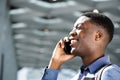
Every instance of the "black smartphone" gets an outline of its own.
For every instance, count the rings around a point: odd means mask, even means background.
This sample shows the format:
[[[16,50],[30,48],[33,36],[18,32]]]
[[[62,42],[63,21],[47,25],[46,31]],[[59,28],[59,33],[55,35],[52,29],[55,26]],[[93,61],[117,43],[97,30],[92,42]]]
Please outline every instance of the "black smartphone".
[[[71,54],[71,50],[70,41],[69,42],[65,42],[65,45],[64,50],[67,54]]]

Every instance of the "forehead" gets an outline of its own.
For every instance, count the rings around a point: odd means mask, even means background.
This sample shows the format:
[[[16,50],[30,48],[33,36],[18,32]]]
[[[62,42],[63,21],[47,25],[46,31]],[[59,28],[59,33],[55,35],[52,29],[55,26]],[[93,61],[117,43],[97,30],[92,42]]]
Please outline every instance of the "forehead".
[[[88,20],[89,20],[91,19],[85,16],[82,16],[78,18],[74,24],[74,27],[78,25],[76,24],[81,24]]]

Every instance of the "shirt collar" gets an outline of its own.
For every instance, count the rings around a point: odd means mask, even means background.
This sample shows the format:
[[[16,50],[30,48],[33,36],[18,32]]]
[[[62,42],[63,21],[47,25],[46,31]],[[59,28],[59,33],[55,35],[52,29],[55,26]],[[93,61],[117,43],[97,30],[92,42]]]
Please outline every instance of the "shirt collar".
[[[106,65],[111,63],[110,60],[109,56],[104,56],[100,58],[95,61],[87,67],[90,73],[94,74],[94,73],[102,67]],[[83,72],[86,68],[83,66],[81,66],[81,72]]]

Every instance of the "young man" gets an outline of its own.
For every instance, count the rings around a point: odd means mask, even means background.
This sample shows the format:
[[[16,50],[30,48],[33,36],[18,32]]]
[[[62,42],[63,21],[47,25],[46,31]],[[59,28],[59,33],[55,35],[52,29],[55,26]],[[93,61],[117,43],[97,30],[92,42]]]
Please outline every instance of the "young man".
[[[81,72],[76,75],[72,80],[95,80],[96,74],[100,69],[106,65],[112,64],[111,63],[108,56],[105,56],[105,51],[107,46],[110,42],[112,40],[114,31],[114,27],[112,22],[109,18],[104,15],[100,14],[101,13],[87,12],[89,13],[84,13],[75,23],[73,29],[70,33],[68,38],[61,39],[56,46],[53,52],[53,54],[51,58],[50,62],[48,66],[45,70],[45,72],[42,78],[42,80],[57,80],[57,75],[58,77],[59,70],[64,63],[72,59],[77,56],[81,57],[83,64],[84,65],[80,67],[81,71]],[[107,67],[103,70],[102,74],[98,80],[120,80],[120,69],[117,65],[113,64]],[[70,41],[71,50],[69,55],[64,51],[65,43],[66,42],[67,42]],[[92,79],[87,79],[87,78],[91,78]]]

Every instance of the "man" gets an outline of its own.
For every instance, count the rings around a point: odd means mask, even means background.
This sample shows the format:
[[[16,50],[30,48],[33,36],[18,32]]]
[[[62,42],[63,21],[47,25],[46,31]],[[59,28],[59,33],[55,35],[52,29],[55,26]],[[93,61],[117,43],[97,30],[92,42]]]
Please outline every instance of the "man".
[[[45,72],[42,78],[42,80],[57,80],[57,75],[58,77],[59,70],[64,63],[72,59],[77,56],[81,57],[83,64],[84,65],[80,67],[81,72],[76,75],[72,80],[87,80],[84,78],[92,78],[89,80],[94,80],[96,74],[100,69],[106,65],[112,64],[111,63],[108,56],[105,56],[105,51],[107,46],[111,41],[113,37],[114,29],[114,27],[112,21],[107,17],[99,13],[89,12],[88,13],[84,13],[75,23],[73,29],[70,33],[68,38],[61,39],[56,46],[53,52],[53,54],[51,58],[50,62],[48,66],[45,70]],[[113,64],[104,69],[101,76],[100,75],[101,80],[120,80],[120,69],[117,65]],[[70,44],[71,48],[70,54],[68,54],[64,51],[65,43],[65,42],[69,42],[70,40]],[[99,78],[98,80],[100,80]]]

